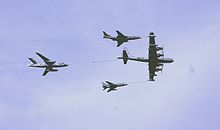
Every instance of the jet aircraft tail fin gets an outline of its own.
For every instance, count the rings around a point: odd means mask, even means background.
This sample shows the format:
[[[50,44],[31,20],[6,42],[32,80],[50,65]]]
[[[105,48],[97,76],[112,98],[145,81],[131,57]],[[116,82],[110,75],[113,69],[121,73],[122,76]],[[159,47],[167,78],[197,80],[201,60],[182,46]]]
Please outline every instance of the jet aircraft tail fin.
[[[127,64],[128,59],[128,55],[126,51],[127,50],[123,50],[123,60],[124,64]]]
[[[108,34],[104,31],[103,32],[103,36],[104,34],[103,38],[111,38],[112,36]]]
[[[127,64],[128,59],[129,59],[127,51],[124,49],[123,52],[122,57],[118,57],[117,59],[123,59],[123,63],[126,64]]]
[[[32,58],[27,58],[32,62],[30,63],[37,64],[37,62]]]
[[[108,85],[103,82],[102,83],[103,91],[108,88]]]

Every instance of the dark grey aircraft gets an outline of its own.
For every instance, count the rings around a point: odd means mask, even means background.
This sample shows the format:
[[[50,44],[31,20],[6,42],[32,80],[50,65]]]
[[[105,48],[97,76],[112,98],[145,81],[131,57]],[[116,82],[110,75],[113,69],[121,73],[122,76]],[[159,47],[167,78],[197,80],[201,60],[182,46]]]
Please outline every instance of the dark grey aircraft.
[[[49,71],[54,72],[58,71],[58,69],[53,69],[56,68],[65,67],[69,65],[62,63],[56,63],[56,61],[52,61],[46,57],[41,54],[37,52],[35,53],[46,63],[38,63],[32,58],[28,58],[31,62],[32,63],[28,65],[29,67],[44,68],[45,68],[45,70],[42,76],[45,76]]]
[[[117,37],[114,37],[110,35],[103,31],[104,36],[103,37],[103,38],[110,39],[114,41],[117,41],[118,45],[117,43],[117,47],[118,47],[125,42],[128,42],[128,40],[132,40],[141,39],[141,37],[137,36],[126,36],[122,34],[122,33],[117,30],[116,31],[118,35]]]
[[[105,82],[107,83],[102,82],[102,84],[103,90],[104,90],[108,88],[110,89],[106,92],[109,92],[114,90],[118,90],[115,88],[119,87],[126,86],[128,85],[124,83],[117,83],[117,84],[107,81]]]
[[[174,60],[170,58],[164,58],[163,49],[163,47],[157,47],[159,46],[155,44],[155,37],[156,37],[152,31],[149,36],[149,51],[148,60],[147,58],[139,57],[134,58],[128,57],[128,55],[126,51],[127,50],[123,50],[123,57],[118,57],[118,59],[123,59],[124,64],[127,64],[127,61],[130,60],[141,62],[148,62],[149,68],[149,81],[155,81],[154,78],[154,76],[158,76],[155,73],[159,71],[163,72],[162,71],[164,63],[172,63]],[[161,49],[162,53],[158,53]]]

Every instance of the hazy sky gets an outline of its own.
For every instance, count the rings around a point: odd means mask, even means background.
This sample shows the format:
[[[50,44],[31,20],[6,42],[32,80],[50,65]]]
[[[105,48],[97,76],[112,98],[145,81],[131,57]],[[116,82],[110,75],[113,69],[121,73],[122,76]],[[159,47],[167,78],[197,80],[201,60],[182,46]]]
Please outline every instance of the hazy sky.
[[[219,50],[220,46],[220,19],[219,15],[220,9],[220,2],[216,0],[205,1],[197,0],[137,0],[133,1],[123,0],[34,0],[0,0],[0,59],[1,63],[0,74],[0,130],[7,130],[208,130],[220,130],[220,82],[219,78],[220,66]],[[152,30],[156,36],[156,43],[164,46],[165,57],[171,57],[175,60],[173,64],[165,65],[162,75],[158,74],[155,82],[133,83],[112,93],[102,91],[101,82],[108,80],[114,82],[128,82],[148,80],[148,64],[129,61],[126,66],[120,61],[96,64],[92,64],[92,61],[113,59],[120,56],[124,47],[128,48],[130,53],[135,56],[148,56],[148,41],[147,36]],[[54,60],[71,64],[67,68],[63,68],[55,73],[50,73],[42,78],[43,69],[28,68],[28,57],[32,57],[42,63],[40,58],[36,56],[34,52],[39,52]],[[128,35],[135,35],[144,36],[142,40],[128,42],[116,49],[116,43],[102,38],[102,30],[116,36],[116,29]]]

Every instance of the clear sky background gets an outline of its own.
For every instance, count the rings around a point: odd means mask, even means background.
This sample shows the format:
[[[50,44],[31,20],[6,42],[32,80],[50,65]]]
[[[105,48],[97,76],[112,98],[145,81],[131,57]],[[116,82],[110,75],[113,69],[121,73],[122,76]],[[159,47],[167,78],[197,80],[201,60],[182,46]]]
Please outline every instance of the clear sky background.
[[[203,1],[199,0],[137,0],[133,1],[123,0],[31,0],[0,0],[0,59],[1,63],[0,74],[0,130],[7,130],[178,130],[220,130],[220,82],[219,78],[220,66],[219,50],[220,46],[220,19],[219,15],[220,9],[220,0]],[[175,60],[173,64],[164,65],[163,75],[158,74],[155,82],[133,83],[112,93],[102,91],[101,82],[108,80],[114,82],[127,82],[148,80],[148,64],[129,61],[126,66],[120,61],[96,64],[91,61],[113,59],[121,55],[123,48],[127,47],[131,55],[148,57],[148,41],[147,36],[152,30],[156,36],[156,43],[164,46],[165,57],[171,57]],[[54,60],[70,64],[68,68],[63,68],[55,73],[48,73],[47,77],[42,77],[43,69],[28,68],[28,57],[34,57],[38,62],[42,62],[40,58],[36,56],[34,52],[39,52]],[[116,29],[127,35],[135,35],[144,36],[144,39],[125,43],[120,48],[116,48],[116,43],[102,38],[102,30],[116,36]]]

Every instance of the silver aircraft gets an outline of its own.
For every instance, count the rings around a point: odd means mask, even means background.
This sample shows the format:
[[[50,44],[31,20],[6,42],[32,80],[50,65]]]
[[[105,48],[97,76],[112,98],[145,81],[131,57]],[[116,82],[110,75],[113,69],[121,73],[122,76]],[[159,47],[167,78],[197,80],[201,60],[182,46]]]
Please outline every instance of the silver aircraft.
[[[171,63],[175,61],[171,58],[164,58],[163,47],[157,47],[159,46],[155,44],[155,37],[156,37],[153,32],[151,32],[148,37],[149,37],[149,52],[148,59],[143,57],[137,57],[131,58],[133,57],[128,57],[126,50],[123,50],[123,55],[122,57],[118,57],[118,59],[123,59],[124,64],[127,64],[127,61],[130,60],[141,62],[147,62],[149,67],[149,81],[155,81],[154,78],[154,76],[158,76],[154,73],[161,71],[162,74],[162,72],[164,63]],[[159,53],[159,51],[162,51],[162,53]]]
[[[128,40],[132,40],[141,39],[141,37],[137,36],[126,36],[117,30],[116,31],[118,35],[117,37],[114,37],[110,35],[103,31],[104,36],[103,37],[103,38],[110,39],[114,41],[117,41],[118,45],[117,43],[117,47],[118,47],[125,42],[128,42]]]
[[[49,72],[55,72],[59,70],[57,69],[53,69],[56,68],[64,67],[68,66],[68,64],[62,63],[56,63],[56,61],[53,61],[49,59],[41,54],[37,52],[35,53],[46,63],[38,63],[32,58],[28,58],[31,62],[32,63],[27,66],[29,67],[44,68],[45,68],[45,70],[42,76],[44,76]]]
[[[118,90],[115,88],[119,87],[126,86],[128,85],[124,83],[117,83],[117,84],[107,81],[105,82],[107,83],[102,82],[103,91],[108,88],[109,88],[107,92],[113,91],[114,90]]]

